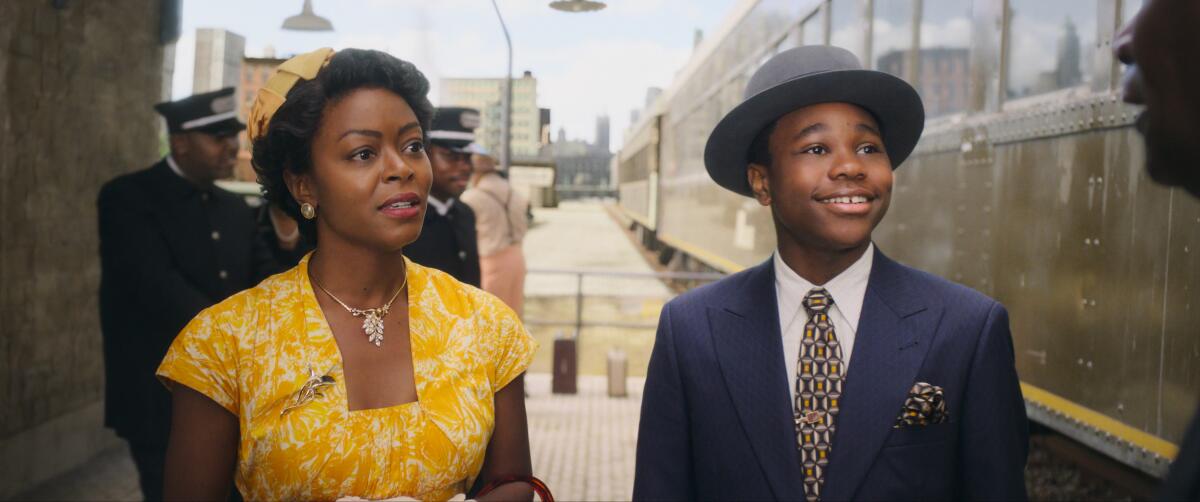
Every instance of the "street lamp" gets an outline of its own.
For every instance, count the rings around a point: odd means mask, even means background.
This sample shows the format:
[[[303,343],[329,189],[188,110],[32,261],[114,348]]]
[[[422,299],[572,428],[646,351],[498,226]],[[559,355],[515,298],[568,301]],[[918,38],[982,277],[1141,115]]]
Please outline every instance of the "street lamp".
[[[505,23],[495,0],[491,0],[505,37],[507,48],[507,69],[504,92],[502,96],[502,111],[500,164],[507,173],[511,165],[511,130],[512,90],[512,65],[513,55],[511,39]]]
[[[512,86],[512,62],[513,56],[511,38],[496,1],[492,0],[492,4],[504,34],[507,48],[507,71],[502,99],[501,150],[501,167],[507,171],[511,165],[511,140]],[[552,9],[568,12],[588,12],[602,9],[606,6],[605,2],[593,0],[555,0],[549,4]]]
[[[562,11],[569,12],[588,12],[600,10],[607,6],[603,1],[587,0],[555,0],[549,4],[551,8]]]
[[[283,23],[282,28],[288,30],[311,31],[333,31],[332,23],[327,19],[317,15],[313,12],[311,0],[304,0],[302,11],[300,14],[289,17]]]

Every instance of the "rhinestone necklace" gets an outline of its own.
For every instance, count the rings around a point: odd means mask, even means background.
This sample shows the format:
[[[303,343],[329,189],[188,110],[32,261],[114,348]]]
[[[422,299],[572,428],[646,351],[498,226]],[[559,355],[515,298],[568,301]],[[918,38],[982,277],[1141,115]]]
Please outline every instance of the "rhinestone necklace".
[[[363,331],[367,335],[369,343],[373,343],[376,347],[380,347],[382,343],[384,330],[383,317],[388,314],[390,307],[407,284],[407,272],[402,284],[388,301],[381,307],[366,309],[359,309],[348,306],[329,291],[315,281],[310,281],[322,291],[348,311],[354,317],[363,317]]]

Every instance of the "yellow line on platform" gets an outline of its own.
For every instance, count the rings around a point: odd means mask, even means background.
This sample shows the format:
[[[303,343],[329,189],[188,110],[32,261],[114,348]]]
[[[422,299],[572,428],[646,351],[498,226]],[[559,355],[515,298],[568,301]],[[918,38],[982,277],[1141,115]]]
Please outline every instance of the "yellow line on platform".
[[[1025,400],[1032,402],[1057,411],[1082,423],[1111,434],[1115,437],[1165,458],[1174,459],[1178,451],[1178,446],[1157,436],[1135,428],[1110,417],[1102,413],[1080,405],[1070,400],[1022,381],[1021,386]]]
[[[689,244],[681,240],[661,233],[657,233],[657,239],[704,262],[713,267],[726,273],[735,273],[746,268],[746,267],[723,257],[694,245]]]
[[[633,212],[634,211],[629,210],[624,207],[620,207],[621,212],[627,217],[647,228],[653,231],[654,227],[648,223],[648,220],[644,217]]]

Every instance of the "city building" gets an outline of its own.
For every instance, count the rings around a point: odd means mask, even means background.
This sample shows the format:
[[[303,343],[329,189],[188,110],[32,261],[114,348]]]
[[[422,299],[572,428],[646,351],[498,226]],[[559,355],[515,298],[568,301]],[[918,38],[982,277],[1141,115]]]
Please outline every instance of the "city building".
[[[967,48],[934,47],[919,49],[917,80],[914,84],[921,96],[925,106],[928,118],[964,110],[967,106],[969,83],[969,64]],[[894,50],[882,55],[878,60],[878,70],[902,77],[910,74],[907,67],[908,62],[906,50]]]
[[[193,83],[192,93],[201,93],[239,85],[240,69],[245,47],[245,37],[223,29],[201,28],[196,31]]]
[[[251,107],[259,89],[264,86],[277,67],[284,62],[287,58],[275,58],[273,50],[268,49],[262,57],[243,57],[241,61],[239,82],[236,95],[239,103],[239,115],[242,121],[246,121]],[[244,131],[240,136],[240,147],[237,164],[235,168],[235,178],[239,181],[256,181],[256,176],[250,163],[251,153],[251,147]]]
[[[478,109],[481,114],[481,125],[476,131],[477,141],[497,155],[501,152],[501,133],[503,97],[505,78],[447,78],[440,81],[440,105],[445,106],[460,106]],[[530,71],[525,71],[523,77],[512,79],[511,154],[514,159],[521,157],[538,157],[544,142],[543,128],[548,125],[549,112],[539,108],[537,104],[537,81]]]
[[[609,149],[610,127],[610,119],[606,114],[596,118],[596,129],[593,143],[579,140],[568,140],[563,129],[559,130],[557,141],[553,145],[554,158],[557,171],[555,184],[561,198],[569,198],[577,196],[587,196],[606,195],[612,188],[612,168],[611,163],[613,155]]]

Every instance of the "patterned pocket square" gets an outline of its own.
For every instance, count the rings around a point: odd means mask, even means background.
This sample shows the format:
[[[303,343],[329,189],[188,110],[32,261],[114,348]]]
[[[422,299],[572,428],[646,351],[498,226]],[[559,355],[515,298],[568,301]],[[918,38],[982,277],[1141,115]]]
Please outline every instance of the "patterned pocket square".
[[[923,382],[917,382],[912,388],[900,414],[897,418],[893,428],[899,428],[917,427],[948,422],[949,416],[943,396],[943,388]]]

